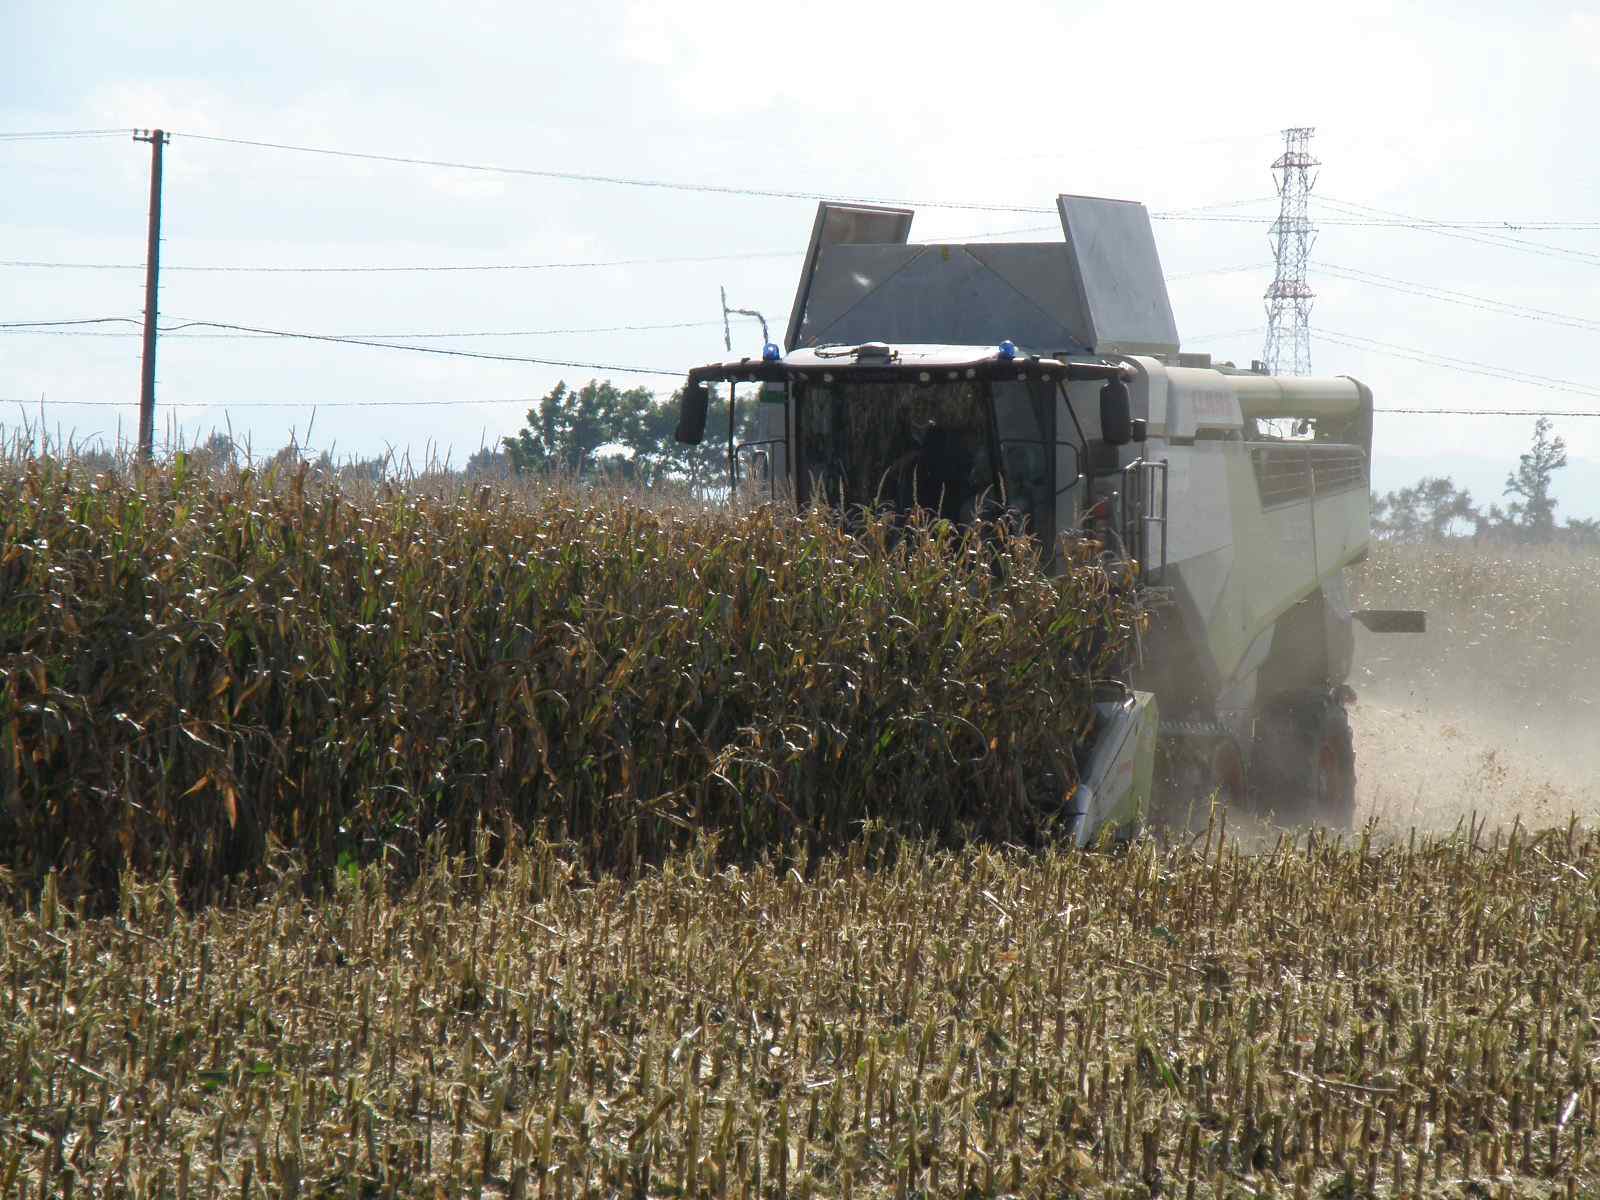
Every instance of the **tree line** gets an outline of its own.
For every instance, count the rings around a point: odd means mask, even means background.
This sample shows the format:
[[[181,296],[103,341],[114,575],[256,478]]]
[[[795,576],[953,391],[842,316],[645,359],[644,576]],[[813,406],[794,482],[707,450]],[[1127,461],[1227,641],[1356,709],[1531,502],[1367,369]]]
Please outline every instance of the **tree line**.
[[[404,455],[384,454],[364,458],[310,450],[296,439],[267,456],[254,455],[249,445],[219,431],[174,449],[189,469],[204,470],[250,465],[264,469],[305,467],[347,481],[378,482],[394,476],[455,475],[478,478],[513,475],[551,475],[578,482],[627,480],[647,487],[667,483],[716,488],[726,484],[729,399],[725,388],[712,389],[703,444],[689,447],[675,442],[680,392],[661,397],[645,387],[620,388],[609,381],[593,380],[575,389],[561,381],[528,410],[523,428],[475,451],[464,462],[413,462]],[[73,447],[73,458],[91,470],[114,470],[124,461],[127,451],[99,446]],[[758,399],[748,387],[738,396],[734,441],[744,443],[755,436]]]
[[[1441,541],[1464,537],[1538,544],[1560,541],[1600,547],[1600,519],[1568,518],[1564,525],[1557,521],[1558,502],[1553,491],[1556,473],[1568,465],[1566,446],[1547,417],[1536,420],[1532,444],[1506,478],[1500,502],[1479,506],[1468,489],[1460,488],[1448,476],[1424,477],[1416,485],[1373,496],[1373,530],[1379,537],[1407,541]]]
[[[527,411],[524,427],[469,456],[461,472],[470,478],[511,475],[558,475],[573,481],[622,480],[648,487],[666,483],[718,488],[727,480],[728,397],[725,388],[712,389],[704,443],[687,447],[674,441],[680,393],[659,396],[646,387],[620,388],[608,380],[592,380],[575,389],[560,381]],[[1409,487],[1373,495],[1372,524],[1377,537],[1405,541],[1440,541],[1463,538],[1539,543],[1558,541],[1600,547],[1600,519],[1570,518],[1560,524],[1553,487],[1556,474],[1567,466],[1567,448],[1547,417],[1535,423],[1532,443],[1505,480],[1501,501],[1482,505],[1447,476],[1428,476]],[[306,463],[343,477],[379,480],[408,467],[387,456],[335,462],[327,452],[314,459],[292,444],[271,457],[271,463]],[[227,435],[216,433],[186,451],[196,465],[227,466],[240,460],[240,450]],[[758,400],[747,393],[737,405],[735,441],[753,438]],[[116,457],[108,451],[79,452],[85,461],[103,457],[109,467]]]
[[[679,445],[673,436],[678,420],[679,392],[661,398],[646,387],[619,388],[609,381],[592,380],[578,388],[559,383],[527,412],[525,426],[514,435],[502,438],[498,446],[480,451],[467,463],[469,472],[479,473],[496,468],[515,474],[558,474],[577,481],[600,477],[624,479],[647,486],[669,481],[696,484],[719,483],[726,479],[729,399],[725,388],[712,389],[704,442],[696,446]],[[735,441],[743,441],[753,436],[757,399],[747,391],[736,408]]]

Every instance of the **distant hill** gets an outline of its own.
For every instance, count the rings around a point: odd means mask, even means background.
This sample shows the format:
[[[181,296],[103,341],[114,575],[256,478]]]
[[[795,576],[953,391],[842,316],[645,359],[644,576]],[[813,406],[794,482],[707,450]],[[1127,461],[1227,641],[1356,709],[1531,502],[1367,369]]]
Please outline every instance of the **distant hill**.
[[[1412,485],[1425,476],[1447,476],[1459,487],[1468,490],[1479,507],[1486,508],[1490,502],[1506,504],[1502,494],[1507,474],[1516,466],[1518,449],[1509,449],[1505,458],[1452,454],[1429,456],[1409,456],[1387,455],[1379,451],[1374,455],[1372,487],[1381,493]],[[1600,460],[1573,458],[1555,477],[1555,490],[1559,503],[1557,518],[1563,522],[1569,517],[1600,518]]]

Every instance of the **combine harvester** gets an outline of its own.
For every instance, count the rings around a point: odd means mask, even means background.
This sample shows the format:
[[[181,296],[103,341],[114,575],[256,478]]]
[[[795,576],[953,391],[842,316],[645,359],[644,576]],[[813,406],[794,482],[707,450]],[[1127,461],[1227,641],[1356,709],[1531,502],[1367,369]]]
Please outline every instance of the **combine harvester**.
[[[703,441],[711,383],[761,383],[760,439],[735,446],[730,405],[729,464],[734,485],[744,462],[793,493],[795,502],[927,508],[958,522],[1002,516],[1025,523],[1060,570],[1064,540],[1089,536],[1105,544],[1110,565],[1132,581],[1150,622],[1122,681],[1097,708],[1097,730],[1078,753],[1079,783],[1068,802],[1079,844],[1136,826],[1154,811],[1175,814],[1215,793],[1281,819],[1350,827],[1354,811],[1355,761],[1348,715],[1355,618],[1378,632],[1420,631],[1423,614],[1349,610],[1342,570],[1365,556],[1370,536],[1371,390],[1352,378],[1280,378],[1181,351],[1148,214],[1141,204],[1065,195],[1058,199],[1064,242],[910,245],[911,210],[820,204],[783,347],[689,372],[677,440]]]

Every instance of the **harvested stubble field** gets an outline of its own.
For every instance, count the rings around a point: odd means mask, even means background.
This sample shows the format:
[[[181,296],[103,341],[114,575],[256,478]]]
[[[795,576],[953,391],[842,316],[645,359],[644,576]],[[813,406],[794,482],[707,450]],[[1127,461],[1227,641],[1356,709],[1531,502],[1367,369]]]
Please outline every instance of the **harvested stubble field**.
[[[1546,833],[1469,827],[1447,837],[1235,843],[1219,822],[1188,846],[1086,855],[1002,844],[1049,832],[1014,789],[1014,772],[1059,734],[1121,622],[1093,570],[1050,586],[1015,555],[1004,572],[951,570],[951,542],[851,542],[824,523],[642,511],[614,500],[419,492],[347,496],[297,480],[158,474],[99,483],[41,464],[1,475],[6,804],[0,843],[0,1196],[655,1196],[1486,1196],[1596,1193],[1600,1041],[1600,835],[1574,824]],[[634,740],[679,718],[706,733],[651,777]],[[1412,558],[1361,584],[1415,604]],[[569,703],[515,707],[536,677]],[[793,835],[820,820],[831,834],[810,847]],[[938,850],[969,831],[988,845]],[[899,837],[919,813],[924,839]]]
[[[33,910],[1,920],[0,1181],[5,1195],[181,1196],[710,1196],[1571,1196],[1600,1187],[1595,1068],[1600,1052],[1600,837],[1574,830],[1384,846],[1285,842],[1267,854],[1241,854],[1215,830],[1190,850],[1139,845],[1123,855],[981,850],[942,855],[883,839],[792,868],[715,869],[710,851],[679,856],[634,882],[585,878],[570,855],[544,844],[514,845],[496,866],[438,860],[398,895],[375,867],[350,872],[335,896],[313,903],[293,876],[257,904],[184,913],[169,885],[127,886],[118,916],[81,920],[49,890]]]

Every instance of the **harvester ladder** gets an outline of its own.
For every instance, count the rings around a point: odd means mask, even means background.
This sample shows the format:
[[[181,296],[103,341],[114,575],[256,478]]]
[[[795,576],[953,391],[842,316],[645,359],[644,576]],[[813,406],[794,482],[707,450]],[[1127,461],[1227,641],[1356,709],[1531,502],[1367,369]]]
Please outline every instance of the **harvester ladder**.
[[[1168,460],[1155,461],[1139,458],[1122,469],[1123,525],[1123,541],[1128,551],[1138,560],[1146,587],[1163,586],[1168,556]]]

